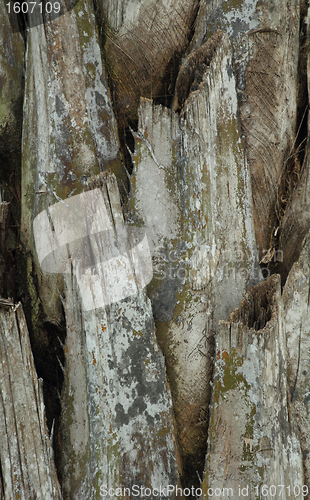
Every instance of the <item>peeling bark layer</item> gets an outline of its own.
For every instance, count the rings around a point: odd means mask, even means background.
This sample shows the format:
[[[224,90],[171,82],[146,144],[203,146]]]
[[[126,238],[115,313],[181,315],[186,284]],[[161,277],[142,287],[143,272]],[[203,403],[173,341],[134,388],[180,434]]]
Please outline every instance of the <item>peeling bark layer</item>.
[[[278,265],[283,277],[283,283],[287,277],[293,263],[297,261],[300,255],[303,240],[306,236],[309,230],[310,222],[310,193],[309,189],[310,175],[309,146],[307,144],[307,152],[306,156],[299,180],[287,204],[283,218],[279,230],[280,234],[279,241],[279,257],[280,261]]]
[[[171,385],[185,474],[197,476],[191,469],[200,470],[205,451],[213,349],[212,336],[218,320],[226,318],[242,297],[246,289],[255,279],[260,280],[259,269],[255,277],[256,250],[250,211],[251,195],[243,146],[239,138],[235,82],[231,66],[231,51],[226,35],[219,44],[199,87],[185,101],[179,125],[177,115],[165,108],[153,106],[151,101],[142,100],[139,112],[139,129],[136,135],[135,172],[132,180],[133,190],[131,218],[145,227],[153,255],[155,277],[149,288],[156,322],[157,334],[165,355],[168,375]]]
[[[1,380],[0,395],[0,484],[1,498],[29,500],[31,498],[39,498],[51,500],[60,500],[62,497],[54,465],[52,448],[48,434],[45,419],[42,385],[42,380],[37,378],[32,355],[27,327],[21,304],[10,306],[2,303],[0,309],[0,376]]]
[[[252,288],[241,302],[240,307],[231,314],[228,322],[220,322],[216,337],[216,356],[209,437],[208,454],[206,464],[206,475],[203,485],[203,491],[207,499],[210,494],[209,488],[219,488],[227,497],[234,498],[241,496],[245,498],[260,497],[262,485],[267,485],[269,496],[269,488],[274,484],[279,492],[279,485],[283,485],[282,492],[283,498],[290,498],[293,491],[301,491],[304,481],[302,465],[302,455],[296,427],[289,413],[287,396],[288,390],[285,325],[279,275],[273,275],[266,281]],[[266,496],[266,489],[262,494]]]
[[[296,143],[289,160],[290,172],[290,178],[287,179],[287,188],[283,195],[285,206],[285,210],[280,222],[279,235],[279,246],[281,253],[281,264],[279,264],[283,278],[283,282],[287,276],[293,263],[298,260],[302,246],[302,243],[309,230],[310,224],[310,194],[309,190],[310,182],[310,146],[308,134],[303,139],[302,143],[298,145],[299,137],[296,135]],[[310,128],[310,119],[307,110],[309,105],[310,85],[310,57],[309,52],[306,47],[309,43],[310,38],[309,25],[309,9],[308,14],[305,18],[306,30],[306,35],[303,41],[306,54],[306,62],[304,68],[306,72],[306,82],[308,89],[308,102],[304,102],[304,107],[302,119],[307,120],[307,133]],[[302,165],[298,149],[305,150]],[[301,121],[300,127],[305,127]],[[300,88],[302,86],[300,81]]]
[[[253,215],[256,238],[260,251],[266,252],[270,246],[270,239],[275,229],[276,220],[275,209],[278,194],[278,190],[287,157],[291,154],[296,133],[297,103],[297,75],[299,48],[299,5],[284,1],[276,4],[276,8],[272,13],[267,1],[262,12],[259,28],[249,34],[250,61],[246,73],[245,100],[240,109],[241,119],[246,139],[246,148],[252,176],[253,208]]]
[[[257,244],[262,258],[271,245],[271,241],[277,222],[276,206],[279,200],[282,177],[285,173],[286,162],[292,151],[296,134],[298,79],[300,2],[283,1],[277,2],[245,0],[228,4],[222,0],[216,0],[211,2],[202,2],[193,39],[192,48],[197,48],[219,28],[227,33],[233,45],[234,57],[234,68],[236,73],[240,115],[251,175],[252,184],[253,218]]]
[[[67,273],[64,305],[67,326],[65,387],[63,421],[64,447],[62,472],[64,479],[64,498],[96,498],[102,489],[139,487],[159,489],[161,485],[178,484],[177,451],[175,447],[173,423],[170,400],[167,390],[163,357],[157,346],[154,334],[154,323],[151,306],[144,290],[128,293],[124,299],[103,307],[86,310],[83,306],[83,294],[94,287],[97,274],[86,271],[83,275],[77,262],[73,262],[74,275]],[[106,249],[115,244],[133,262],[133,254],[122,234],[125,229],[115,176],[107,175],[102,179],[102,193],[113,228],[110,244],[98,234],[91,236],[90,243],[97,266],[107,254]],[[112,284],[106,283],[99,268],[98,272],[101,277],[101,288]],[[148,498],[148,494],[141,492],[140,498]],[[117,266],[120,271],[122,263],[120,258]],[[131,498],[127,491],[125,498]],[[90,185],[97,184],[95,179]],[[135,268],[131,267],[132,274]]]

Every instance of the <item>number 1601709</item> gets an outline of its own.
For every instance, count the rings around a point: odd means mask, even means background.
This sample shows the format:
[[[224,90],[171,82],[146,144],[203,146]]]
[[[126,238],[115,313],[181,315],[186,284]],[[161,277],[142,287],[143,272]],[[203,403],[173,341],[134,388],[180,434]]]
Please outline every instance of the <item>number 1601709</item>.
[[[60,13],[61,6],[59,2],[46,2],[45,5],[41,2],[37,2],[33,1],[34,2],[19,2],[7,3],[6,5],[8,9],[9,14],[13,13],[17,14],[21,13],[25,14],[29,13],[30,14],[37,12],[42,13],[46,12],[47,14],[56,13],[56,14]]]

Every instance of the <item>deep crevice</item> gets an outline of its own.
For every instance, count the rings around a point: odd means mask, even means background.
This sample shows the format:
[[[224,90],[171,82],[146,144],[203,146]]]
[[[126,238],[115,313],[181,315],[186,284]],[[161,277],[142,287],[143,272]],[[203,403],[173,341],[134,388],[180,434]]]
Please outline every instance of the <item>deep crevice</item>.
[[[120,105],[125,109],[120,115],[118,111],[120,107],[119,97],[116,90],[115,76],[109,64],[106,51],[106,44],[108,40],[113,40],[114,35],[113,31],[108,26],[107,21],[100,12],[98,0],[94,0],[96,23],[99,36],[99,40],[102,56],[105,64],[107,81],[108,86],[113,109],[117,124],[119,138],[121,157],[129,176],[132,175],[134,168],[132,160],[132,154],[135,149],[135,140],[131,130],[138,131],[138,101],[136,109],[132,109],[132,105],[133,101],[128,102],[126,107],[126,102]],[[189,28],[190,32],[187,36],[187,44],[183,52],[175,51],[167,64],[160,86],[154,94],[152,87],[152,69],[149,76],[150,92],[147,96],[140,87],[136,89],[140,97],[144,97],[152,99],[155,105],[162,105],[171,109],[175,93],[175,86],[182,59],[195,33],[195,26],[200,5],[199,2],[192,23]],[[139,80],[139,75],[133,75],[132,78]],[[142,80],[146,77],[144,74]],[[128,107],[128,113],[125,112]],[[130,191],[130,185],[128,190]]]
[[[48,339],[48,352],[52,354],[51,358],[52,368],[42,375],[43,381],[43,391],[48,431],[50,435],[53,429],[52,443],[54,454],[54,460],[57,473],[60,480],[60,475],[62,455],[62,448],[61,435],[60,431],[62,414],[61,397],[64,381],[64,375],[60,363],[64,368],[65,362],[64,346],[66,333],[64,328],[59,328],[49,322],[45,322],[43,327],[47,333]],[[38,373],[39,377],[39,370],[37,367]]]
[[[255,329],[257,331],[262,330],[272,318],[272,313],[275,306],[275,295],[278,284],[278,275],[273,275],[268,278],[257,285],[253,286],[245,295],[240,304],[240,307],[232,312],[229,318],[229,322],[234,323],[239,321],[251,328]]]

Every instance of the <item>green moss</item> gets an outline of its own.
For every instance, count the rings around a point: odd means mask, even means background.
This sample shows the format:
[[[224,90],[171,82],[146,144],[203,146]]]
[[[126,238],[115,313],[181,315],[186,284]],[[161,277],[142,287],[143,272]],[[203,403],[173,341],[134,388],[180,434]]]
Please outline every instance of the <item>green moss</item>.
[[[245,0],[225,0],[223,3],[222,8],[224,13],[228,13],[236,9],[241,9],[243,5],[244,1]]]
[[[26,256],[26,268],[27,290],[29,295],[29,299],[31,315],[31,323],[32,327],[38,324],[39,319],[39,315],[41,302],[38,296],[37,290],[35,284],[33,276],[34,274],[34,270],[32,256],[28,253]]]
[[[112,484],[109,484],[109,487],[119,487],[121,483],[120,472],[120,455],[118,437],[117,432],[110,431],[109,436],[107,442],[107,461],[109,470],[112,471],[113,475]]]
[[[143,332],[139,331],[136,331],[134,328],[132,331],[133,336],[143,338]]]
[[[225,363],[224,372],[224,376],[220,381],[219,379],[215,380],[214,395],[214,402],[219,404],[225,393],[237,389],[243,392],[244,397],[248,399],[247,392],[250,388],[250,385],[246,381],[243,375],[237,370],[242,366],[243,362],[243,358],[238,355],[235,349],[232,349],[230,356],[226,350],[222,351],[222,359]],[[217,356],[217,360],[219,360],[219,353]]]
[[[74,8],[76,15],[77,24],[79,32],[81,48],[83,53],[83,41],[86,45],[89,42],[95,31],[95,26],[93,22],[93,19],[88,11],[87,6],[93,4],[88,4],[83,0],[79,0]]]

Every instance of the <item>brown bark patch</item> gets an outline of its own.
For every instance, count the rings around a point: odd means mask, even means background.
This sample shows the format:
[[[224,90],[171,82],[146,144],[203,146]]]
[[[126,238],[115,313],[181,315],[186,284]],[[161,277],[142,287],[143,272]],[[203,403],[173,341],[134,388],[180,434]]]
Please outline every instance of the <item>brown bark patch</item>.
[[[250,291],[246,293],[240,304],[240,307],[232,312],[229,318],[229,323],[234,323],[239,321],[248,326],[248,328],[253,328],[257,331],[263,329],[271,319],[274,310],[276,306],[275,297],[276,292],[279,280],[279,276],[275,274],[271,276],[271,277],[252,287]]]
[[[120,130],[124,131],[127,125],[134,126],[137,121],[137,111],[141,96],[157,100],[163,104],[167,98],[171,102],[175,80],[179,65],[180,59],[189,42],[192,32],[192,28],[200,2],[196,0],[194,2],[184,3],[176,1],[169,8],[160,2],[151,2],[140,8],[140,13],[132,23],[127,22],[118,32],[109,29],[105,30],[106,42],[105,48],[115,110]]]
[[[207,42],[190,54],[186,58],[182,64],[176,81],[175,94],[172,108],[175,111],[179,111],[183,106],[190,93],[198,89],[199,85],[202,81],[204,73],[208,68],[216,50],[222,38],[223,32],[218,30]]]

